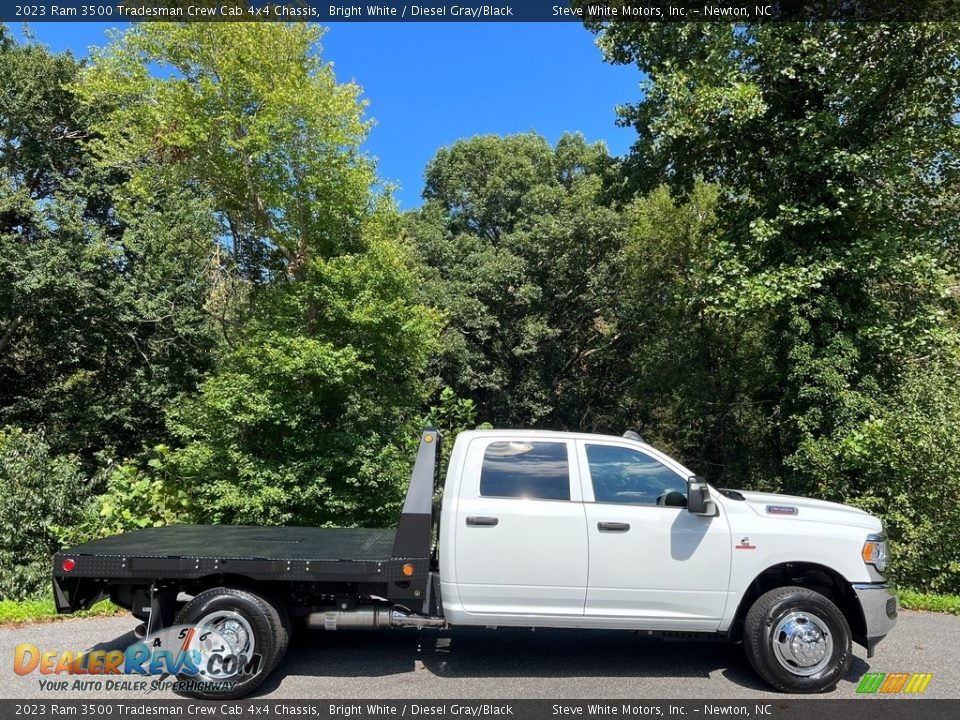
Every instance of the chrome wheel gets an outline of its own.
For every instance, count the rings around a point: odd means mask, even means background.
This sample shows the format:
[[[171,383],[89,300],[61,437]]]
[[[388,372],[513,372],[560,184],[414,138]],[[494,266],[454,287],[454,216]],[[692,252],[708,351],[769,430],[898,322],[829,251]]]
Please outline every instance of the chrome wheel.
[[[232,656],[237,658],[249,659],[254,653],[256,646],[254,631],[246,617],[232,610],[219,610],[202,617],[197,623],[196,646],[204,656],[219,654],[224,657]],[[221,662],[219,671],[208,671],[206,676],[215,679],[224,679],[235,675],[235,669],[227,670],[230,664]]]
[[[777,624],[772,636],[774,655],[781,666],[793,674],[806,677],[814,675],[822,670],[830,663],[833,653],[834,643],[832,635],[825,621],[813,613],[802,611],[793,611],[782,618]]]

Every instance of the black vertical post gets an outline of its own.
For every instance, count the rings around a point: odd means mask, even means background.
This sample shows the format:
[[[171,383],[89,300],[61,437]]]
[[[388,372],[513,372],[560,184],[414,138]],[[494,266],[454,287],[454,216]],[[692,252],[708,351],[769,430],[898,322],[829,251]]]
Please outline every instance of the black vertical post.
[[[421,434],[417,455],[396,535],[393,551],[393,558],[426,558],[430,556],[433,533],[433,498],[435,490],[435,480],[440,454],[440,435],[435,428],[427,428]]]

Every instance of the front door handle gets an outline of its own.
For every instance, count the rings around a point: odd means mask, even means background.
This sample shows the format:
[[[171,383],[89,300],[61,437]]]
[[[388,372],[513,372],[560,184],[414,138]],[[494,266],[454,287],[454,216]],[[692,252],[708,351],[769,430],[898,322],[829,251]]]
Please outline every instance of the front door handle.
[[[466,525],[472,527],[492,527],[498,525],[500,519],[494,517],[470,516],[466,518]]]
[[[629,523],[615,522],[598,522],[597,528],[601,532],[625,532],[629,531],[630,527]]]

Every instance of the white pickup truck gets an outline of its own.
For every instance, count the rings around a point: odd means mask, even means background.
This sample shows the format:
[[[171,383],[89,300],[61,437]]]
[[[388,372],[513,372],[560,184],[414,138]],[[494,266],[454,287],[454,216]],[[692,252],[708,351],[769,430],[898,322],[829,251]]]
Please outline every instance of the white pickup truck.
[[[818,692],[835,685],[850,664],[852,639],[867,648],[868,656],[896,622],[898,604],[883,577],[888,553],[880,520],[852,507],[812,499],[714,488],[631,432],[622,437],[559,432],[502,430],[464,432],[457,436],[446,475],[441,512],[436,508],[440,435],[430,428],[423,432],[405,504],[396,530],[214,526],[172,526],[135,531],[64,550],[54,560],[54,592],[59,611],[72,612],[107,596],[145,622],[139,633],[156,637],[172,628],[190,627],[198,632],[179,633],[196,653],[203,681],[190,684],[187,694],[208,698],[236,698],[251,692],[278,665],[296,620],[310,628],[506,626],[632,630],[655,636],[742,641],[751,666],[773,687],[787,692]]]

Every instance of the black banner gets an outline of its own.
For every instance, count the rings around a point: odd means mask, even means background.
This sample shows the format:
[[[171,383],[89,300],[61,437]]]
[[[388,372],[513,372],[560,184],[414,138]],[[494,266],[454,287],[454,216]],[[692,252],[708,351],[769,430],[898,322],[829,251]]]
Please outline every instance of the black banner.
[[[841,716],[845,720],[953,720],[960,716],[960,700],[933,700],[868,697],[846,700],[774,698],[754,700],[384,700],[238,700],[216,702],[179,700],[107,701],[49,700],[0,700],[0,716],[6,720],[29,718],[36,720],[71,717],[140,719],[162,717],[227,718],[238,720],[267,717],[288,718],[316,718],[320,720],[378,720],[384,718],[403,718],[411,720],[501,720],[509,718],[519,720],[541,720],[614,718],[632,720],[647,718],[703,718],[730,717],[760,720],[819,720]]]
[[[285,3],[256,0],[39,0],[33,2],[13,2],[0,0],[0,20],[34,22],[237,21],[394,22],[531,22],[538,21],[609,22],[864,21],[906,22],[919,21],[950,21],[960,19],[960,0],[701,0],[572,0],[496,0],[492,2],[422,0],[418,2],[383,0],[376,2],[340,2],[328,0],[297,0]]]

